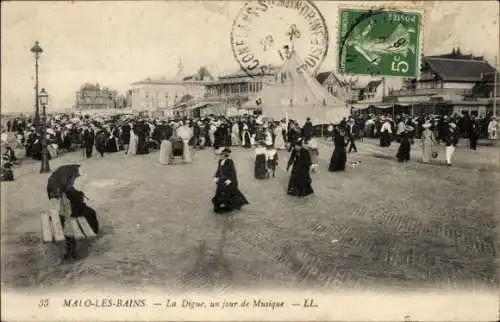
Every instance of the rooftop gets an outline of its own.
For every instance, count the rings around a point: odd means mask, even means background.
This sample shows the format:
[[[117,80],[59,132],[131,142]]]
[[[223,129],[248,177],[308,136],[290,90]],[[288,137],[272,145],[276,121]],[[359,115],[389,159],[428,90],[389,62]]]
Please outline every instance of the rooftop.
[[[323,85],[324,83],[328,78],[332,72],[320,72],[322,73],[318,73],[318,75],[316,77],[317,81],[321,84]]]
[[[379,86],[382,82],[382,80],[375,80],[377,81],[372,81],[368,82],[368,84],[364,87],[367,88],[375,88]]]
[[[240,69],[240,70],[234,72],[229,74],[224,75],[219,77],[219,79],[226,79],[233,78],[248,77],[259,76],[263,74],[261,70],[257,70],[251,71],[247,73],[246,71]],[[274,75],[274,71],[269,71],[264,74],[266,75]],[[273,70],[277,70],[273,67],[272,66]]]
[[[476,60],[481,61],[485,60],[483,56],[475,56],[471,54],[465,55],[461,53],[460,47],[455,48],[457,49],[454,48],[452,52],[447,54],[438,55],[430,56],[426,56],[426,58],[438,58],[455,59]]]
[[[167,79],[166,77],[156,78],[147,78],[143,80],[136,82],[132,83],[132,85],[150,84],[159,85],[166,85],[173,84],[171,85],[180,84],[200,84],[215,80],[214,78],[205,66],[201,66],[198,72],[192,75],[184,77],[181,79]]]
[[[425,57],[424,60],[425,64],[441,78],[445,81],[470,81],[472,82],[481,81],[483,74],[494,73],[495,69],[486,61],[482,60],[468,59],[442,58],[430,57]]]

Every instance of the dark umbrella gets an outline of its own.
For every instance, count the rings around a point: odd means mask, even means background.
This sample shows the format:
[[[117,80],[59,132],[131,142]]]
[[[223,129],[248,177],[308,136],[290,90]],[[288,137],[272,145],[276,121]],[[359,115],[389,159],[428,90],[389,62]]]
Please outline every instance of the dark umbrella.
[[[53,198],[59,199],[65,191],[73,185],[75,179],[80,176],[79,169],[81,165],[77,164],[70,164],[61,166],[56,170],[52,174],[48,179],[47,190],[49,200]]]

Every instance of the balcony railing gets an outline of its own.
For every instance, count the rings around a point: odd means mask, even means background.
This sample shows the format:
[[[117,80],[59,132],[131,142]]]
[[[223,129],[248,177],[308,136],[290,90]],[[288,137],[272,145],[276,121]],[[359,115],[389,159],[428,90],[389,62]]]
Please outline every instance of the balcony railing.
[[[463,95],[465,96],[473,94],[471,89],[466,89],[444,88],[420,88],[418,89],[409,89],[395,90],[389,91],[389,95],[394,96],[408,96],[431,95],[444,95],[448,94]]]

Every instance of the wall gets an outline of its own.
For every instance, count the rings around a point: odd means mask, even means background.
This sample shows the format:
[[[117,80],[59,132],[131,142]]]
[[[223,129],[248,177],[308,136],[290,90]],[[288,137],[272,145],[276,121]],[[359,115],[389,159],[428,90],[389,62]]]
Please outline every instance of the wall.
[[[466,83],[447,82],[444,82],[443,87],[443,88],[452,89],[471,89],[473,88],[475,84],[474,82]]]
[[[204,84],[192,83],[186,83],[178,82],[180,83],[158,84],[152,84],[144,83],[133,85],[132,92],[132,108],[140,110],[151,110],[164,109],[175,105],[184,95],[190,95],[196,98],[203,97],[205,93],[205,88]]]

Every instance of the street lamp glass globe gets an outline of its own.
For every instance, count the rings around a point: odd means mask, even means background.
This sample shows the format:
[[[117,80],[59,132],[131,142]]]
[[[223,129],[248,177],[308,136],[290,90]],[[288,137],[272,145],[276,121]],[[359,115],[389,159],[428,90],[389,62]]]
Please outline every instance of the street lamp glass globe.
[[[48,103],[49,96],[45,89],[43,87],[39,94],[39,97],[40,103],[42,106],[46,106]]]
[[[37,56],[39,56],[43,51],[38,41],[35,41],[35,43],[33,47],[32,47],[30,51],[36,55]]]

